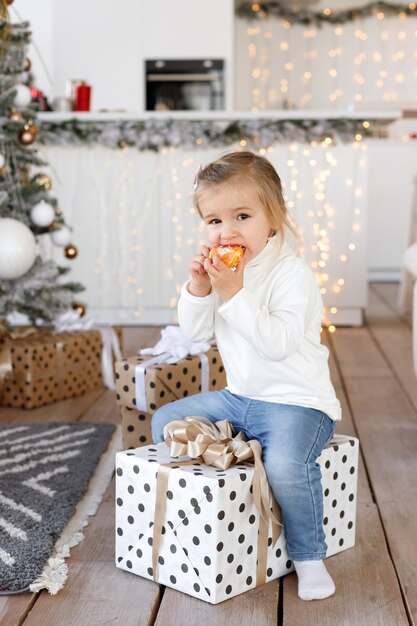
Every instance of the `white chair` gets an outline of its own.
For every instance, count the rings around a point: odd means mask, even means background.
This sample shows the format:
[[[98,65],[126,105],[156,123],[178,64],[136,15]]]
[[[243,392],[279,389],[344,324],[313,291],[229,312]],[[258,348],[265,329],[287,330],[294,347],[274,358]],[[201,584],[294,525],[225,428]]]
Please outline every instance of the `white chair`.
[[[401,273],[398,292],[397,307],[400,313],[405,313],[410,311],[412,306],[413,278],[417,275],[411,270],[407,271],[407,268],[404,262]],[[413,191],[410,212],[407,248],[406,256],[413,246],[412,246],[417,240],[417,175],[412,178]]]
[[[415,373],[417,377],[417,243],[415,243],[406,250],[404,257],[404,265],[406,269],[414,279],[413,293],[412,310],[413,343],[413,361]]]

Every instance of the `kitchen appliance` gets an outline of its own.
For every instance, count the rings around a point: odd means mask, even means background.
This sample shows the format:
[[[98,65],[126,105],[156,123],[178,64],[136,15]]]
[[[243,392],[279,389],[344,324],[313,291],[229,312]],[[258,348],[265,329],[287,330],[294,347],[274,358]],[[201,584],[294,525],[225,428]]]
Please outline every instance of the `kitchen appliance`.
[[[191,60],[146,60],[146,111],[194,110],[205,111],[224,109],[224,61],[217,59]]]

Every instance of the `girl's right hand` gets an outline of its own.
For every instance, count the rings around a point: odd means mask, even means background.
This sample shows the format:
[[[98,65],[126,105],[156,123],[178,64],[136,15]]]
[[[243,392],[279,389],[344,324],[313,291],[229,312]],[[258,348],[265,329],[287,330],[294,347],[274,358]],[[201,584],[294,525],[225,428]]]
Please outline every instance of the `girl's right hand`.
[[[209,248],[205,245],[203,245],[199,254],[193,257],[189,265],[190,282],[188,286],[188,291],[193,295],[203,297],[209,294],[211,290],[211,281],[204,267],[204,262],[209,256]]]

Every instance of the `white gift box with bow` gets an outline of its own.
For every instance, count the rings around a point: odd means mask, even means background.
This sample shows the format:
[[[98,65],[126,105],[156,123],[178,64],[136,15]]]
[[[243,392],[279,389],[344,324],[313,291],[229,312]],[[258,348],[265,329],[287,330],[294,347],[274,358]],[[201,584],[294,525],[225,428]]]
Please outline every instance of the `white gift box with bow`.
[[[254,470],[252,465],[243,462],[222,470],[195,461],[189,464],[172,468],[169,473],[166,494],[166,507],[159,549],[157,582],[214,604],[256,587],[258,530],[260,517],[251,492],[251,482]],[[116,565],[125,570],[153,580],[152,555],[156,502],[157,475],[159,467],[173,462],[166,443],[118,453],[116,457]],[[321,468],[324,499],[324,526],[329,556],[353,546],[355,541],[356,494],[359,442],[355,438],[338,435],[326,446],[318,460]],[[281,533],[274,545],[270,529],[268,541],[265,581],[269,581],[292,571],[293,567],[286,550],[285,533]],[[189,457],[180,457],[178,461],[189,460]]]
[[[141,349],[138,354],[145,355],[153,355],[154,358],[138,363],[135,369],[136,406],[139,411],[147,411],[147,405],[145,375],[146,368],[153,365],[158,365],[161,363],[174,364],[188,356],[199,356],[201,364],[201,392],[207,392],[209,389],[209,365],[207,356],[205,354],[210,348],[210,343],[194,343],[186,339],[182,334],[179,326],[169,326],[161,330],[161,340],[152,348]]]
[[[201,392],[223,389],[226,385],[226,378],[220,355],[216,346],[209,343],[193,343],[184,338],[178,326],[169,326],[161,331],[161,339],[154,347],[140,350],[140,355],[117,361],[115,365],[116,377],[117,405],[127,408],[134,409],[140,412],[150,414],[163,405],[178,399]]]

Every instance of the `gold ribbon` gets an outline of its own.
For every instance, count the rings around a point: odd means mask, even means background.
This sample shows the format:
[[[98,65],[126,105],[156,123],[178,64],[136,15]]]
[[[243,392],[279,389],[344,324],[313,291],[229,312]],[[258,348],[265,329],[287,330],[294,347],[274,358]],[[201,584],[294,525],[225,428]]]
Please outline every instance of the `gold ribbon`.
[[[170,457],[189,456],[192,460],[161,464],[158,469],[152,551],[153,580],[157,581],[158,565],[158,557],[160,549],[162,530],[166,509],[166,495],[170,469],[175,466],[192,465],[196,459],[220,469],[226,469],[233,464],[250,461],[254,466],[254,473],[252,483],[254,502],[260,514],[257,550],[256,587],[263,584],[266,579],[269,522],[272,522],[273,545],[279,537],[281,524],[279,508],[271,492],[262,460],[262,449],[260,443],[256,440],[247,441],[242,431],[233,438],[233,430],[229,420],[221,420],[214,424],[204,417],[191,416],[181,420],[175,420],[167,424],[164,429],[165,442],[170,448]]]
[[[11,374],[13,366],[12,359],[12,354],[11,350],[12,346],[10,342],[16,339],[24,338],[37,333],[37,329],[30,327],[10,331],[9,327],[5,321],[0,321],[0,382],[3,382],[7,376]]]

